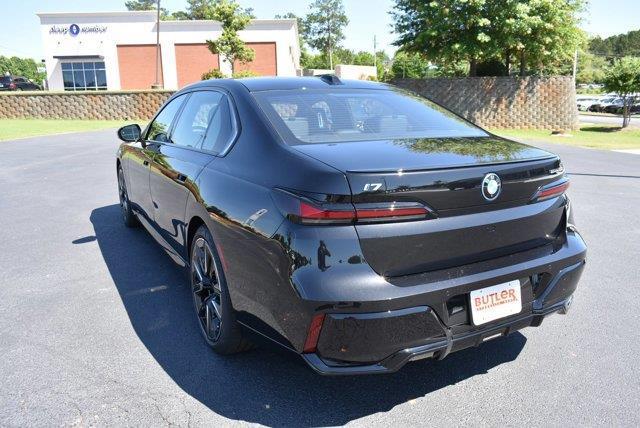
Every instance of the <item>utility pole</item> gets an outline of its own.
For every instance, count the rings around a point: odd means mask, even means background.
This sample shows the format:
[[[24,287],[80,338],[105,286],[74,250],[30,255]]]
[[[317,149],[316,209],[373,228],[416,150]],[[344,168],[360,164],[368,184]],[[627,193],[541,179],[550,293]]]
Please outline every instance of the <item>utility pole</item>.
[[[376,43],[376,35],[374,34],[373,38],[374,62],[374,66],[376,69],[377,71],[377,59],[376,48],[377,50]]]
[[[159,40],[160,30],[160,0],[157,0],[157,9],[156,32],[156,63],[155,78],[155,82],[153,86],[152,84],[152,89],[161,89],[162,85],[159,80],[159,76],[161,64],[160,51],[160,44]]]
[[[330,69],[333,70],[332,50],[331,29],[331,16],[329,15],[327,23],[328,33],[328,41],[329,53]]]

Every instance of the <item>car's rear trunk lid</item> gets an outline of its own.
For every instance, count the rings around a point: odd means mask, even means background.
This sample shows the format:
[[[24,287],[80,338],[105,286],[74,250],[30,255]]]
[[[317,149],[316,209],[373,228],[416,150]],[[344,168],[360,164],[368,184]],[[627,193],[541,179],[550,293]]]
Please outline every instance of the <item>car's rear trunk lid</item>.
[[[398,276],[459,266],[510,254],[547,244],[558,237],[563,223],[564,204],[556,198],[541,203],[529,203],[538,188],[561,178],[563,173],[558,157],[545,151],[496,137],[481,138],[456,138],[421,140],[380,141],[300,146],[296,148],[344,172],[351,187],[353,203],[420,202],[432,210],[437,218],[419,221],[356,225],[365,259],[379,275]],[[483,178],[492,173],[500,177],[501,190],[495,200],[487,200],[482,191]]]

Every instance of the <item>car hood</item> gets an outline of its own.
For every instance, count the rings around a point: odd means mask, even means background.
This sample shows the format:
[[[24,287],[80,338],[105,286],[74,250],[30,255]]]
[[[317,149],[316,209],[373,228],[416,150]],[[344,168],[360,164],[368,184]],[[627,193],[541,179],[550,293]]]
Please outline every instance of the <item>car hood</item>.
[[[303,153],[344,172],[358,172],[405,171],[448,168],[499,163],[516,162],[554,157],[555,155],[537,148],[495,136],[482,137],[407,139],[331,143],[296,145],[292,147]]]

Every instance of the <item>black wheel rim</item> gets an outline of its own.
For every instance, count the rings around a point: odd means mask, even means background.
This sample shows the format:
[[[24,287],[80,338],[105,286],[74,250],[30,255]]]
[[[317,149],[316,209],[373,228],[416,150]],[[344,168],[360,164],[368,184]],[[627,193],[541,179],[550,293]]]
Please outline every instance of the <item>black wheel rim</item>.
[[[124,217],[126,218],[128,210],[128,199],[122,171],[120,170],[118,173],[118,182],[119,196],[120,204],[122,211]]]
[[[191,276],[192,292],[196,314],[197,314],[202,330],[208,339],[215,342],[219,339],[222,325],[221,289],[218,278],[219,278],[216,266],[210,246],[204,238],[198,237],[195,241],[193,246],[191,258]]]

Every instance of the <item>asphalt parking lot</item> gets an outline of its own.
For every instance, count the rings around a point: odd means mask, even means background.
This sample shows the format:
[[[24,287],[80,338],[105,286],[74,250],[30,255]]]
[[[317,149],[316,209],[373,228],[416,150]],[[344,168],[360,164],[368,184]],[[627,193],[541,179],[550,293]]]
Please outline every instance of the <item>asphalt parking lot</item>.
[[[560,146],[543,146],[561,154],[572,179],[571,195],[578,225],[589,246],[588,263],[569,315],[549,317],[539,329],[531,328],[452,355],[441,361],[414,361],[395,375],[331,378],[317,376],[295,357],[267,346],[235,357],[220,357],[211,352],[199,335],[184,275],[142,229],[132,230],[123,227],[118,210],[114,154],[117,146],[114,130],[0,142],[0,259],[0,426],[103,425],[213,425],[247,423],[282,426],[319,425],[434,425],[532,426],[585,425],[634,426],[640,425],[640,371],[637,364],[640,351],[640,156]]]
[[[591,124],[605,125],[616,126],[621,126],[623,120],[621,116],[617,115],[605,115],[587,114],[579,113],[579,120],[582,125]],[[633,114],[630,119],[630,125],[640,125],[640,116]]]

